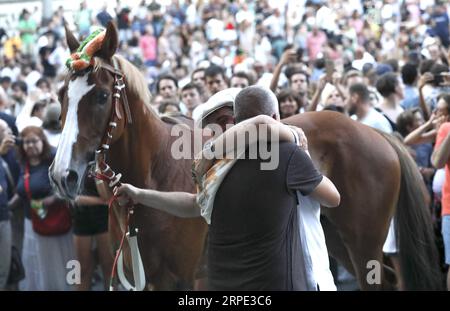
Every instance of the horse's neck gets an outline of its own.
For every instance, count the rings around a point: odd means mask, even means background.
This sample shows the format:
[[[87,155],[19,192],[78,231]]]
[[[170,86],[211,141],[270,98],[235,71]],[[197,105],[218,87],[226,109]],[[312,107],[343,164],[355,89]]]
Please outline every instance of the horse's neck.
[[[158,161],[160,157],[164,157],[166,152],[170,133],[165,125],[154,112],[150,111],[141,101],[139,104],[134,103],[130,105],[132,116],[132,124],[127,125],[120,139],[111,146],[111,167],[118,173],[122,173],[125,177],[124,181],[133,183],[137,186],[143,186],[147,181],[152,164]]]

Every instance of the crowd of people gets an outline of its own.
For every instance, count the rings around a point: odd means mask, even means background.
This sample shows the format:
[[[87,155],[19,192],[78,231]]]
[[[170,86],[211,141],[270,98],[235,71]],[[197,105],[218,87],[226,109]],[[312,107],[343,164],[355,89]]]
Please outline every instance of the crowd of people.
[[[112,21],[117,25],[119,37],[119,53],[136,66],[146,78],[152,95],[151,105],[162,115],[183,114],[196,119],[196,108],[202,106],[213,95],[228,88],[244,88],[253,85],[268,87],[277,95],[281,119],[309,111],[333,110],[369,126],[394,135],[403,142],[416,162],[433,200],[430,206],[434,222],[437,242],[441,249],[443,269],[450,264],[450,186],[448,125],[450,110],[450,4],[440,0],[282,0],[276,1],[174,0],[168,5],[143,0],[137,7],[128,7],[126,1],[117,0],[95,11],[83,0],[77,12],[66,12],[60,6],[50,19],[43,22],[34,19],[33,12],[23,10],[17,22],[18,36],[12,35],[6,29],[0,30],[0,155],[0,252],[6,256],[0,256],[0,289],[45,290],[68,290],[74,288],[66,283],[66,263],[75,257],[82,264],[81,283],[76,286],[80,290],[90,289],[96,263],[100,264],[105,284],[107,284],[113,258],[109,246],[106,202],[99,198],[92,181],[87,181],[86,192],[78,197],[72,210],[72,228],[58,235],[44,236],[36,232],[31,220],[42,208],[59,203],[52,190],[47,172],[54,156],[61,130],[58,91],[66,74],[65,63],[70,54],[65,39],[65,24],[81,39]],[[10,268],[16,260],[22,260],[26,276],[15,278]],[[398,249],[384,251],[394,258]],[[73,24],[67,22],[66,14],[72,14]],[[450,273],[446,283],[450,289]]]

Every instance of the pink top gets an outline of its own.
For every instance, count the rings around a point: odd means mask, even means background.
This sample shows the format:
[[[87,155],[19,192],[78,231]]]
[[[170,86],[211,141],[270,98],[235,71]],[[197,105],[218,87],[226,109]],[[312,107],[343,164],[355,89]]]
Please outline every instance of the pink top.
[[[307,40],[308,53],[311,60],[315,60],[317,58],[317,54],[322,51],[322,49],[327,40],[325,33],[321,31],[318,31],[316,36],[315,37],[313,33],[308,33]]]
[[[157,45],[156,38],[153,36],[145,35],[140,38],[139,45],[142,51],[143,57],[145,61],[149,61],[156,60],[157,54]]]

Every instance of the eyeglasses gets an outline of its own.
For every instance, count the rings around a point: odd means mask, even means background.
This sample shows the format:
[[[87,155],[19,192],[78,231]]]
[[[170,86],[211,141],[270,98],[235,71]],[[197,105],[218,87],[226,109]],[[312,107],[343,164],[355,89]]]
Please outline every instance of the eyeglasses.
[[[34,145],[40,142],[42,140],[38,139],[33,139],[29,140],[25,140],[23,141],[23,145]]]

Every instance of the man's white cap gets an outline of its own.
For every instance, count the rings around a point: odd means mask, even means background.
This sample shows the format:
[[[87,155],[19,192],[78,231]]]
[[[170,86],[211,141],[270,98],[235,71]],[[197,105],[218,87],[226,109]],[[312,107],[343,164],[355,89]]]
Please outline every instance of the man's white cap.
[[[237,95],[241,90],[241,88],[229,88],[218,92],[209,98],[207,102],[196,107],[193,112],[193,118],[195,122],[198,127],[204,127],[202,123],[204,119],[217,110],[223,107],[227,106],[233,108],[234,101]]]

